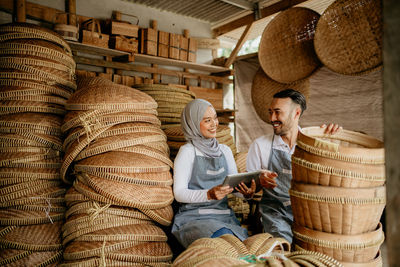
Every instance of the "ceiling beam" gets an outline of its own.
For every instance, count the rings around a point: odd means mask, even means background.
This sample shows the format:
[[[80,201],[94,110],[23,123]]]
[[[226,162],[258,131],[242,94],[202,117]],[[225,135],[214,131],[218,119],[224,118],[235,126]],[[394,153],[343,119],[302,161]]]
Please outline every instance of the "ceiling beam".
[[[234,49],[231,53],[230,56],[225,63],[225,67],[227,67],[227,68],[234,62],[239,51],[245,42],[254,23],[250,23],[252,24],[247,25],[245,29],[245,30],[241,36]]]
[[[219,0],[221,1],[234,6],[247,10],[253,10],[253,4],[245,0]]]
[[[234,30],[241,27],[248,25],[255,21],[254,14],[253,13],[220,26],[213,29],[214,37],[217,37]],[[285,9],[289,8],[293,6],[302,3],[308,0],[283,0],[279,2],[261,9],[260,12],[260,18],[264,18],[274,14]]]

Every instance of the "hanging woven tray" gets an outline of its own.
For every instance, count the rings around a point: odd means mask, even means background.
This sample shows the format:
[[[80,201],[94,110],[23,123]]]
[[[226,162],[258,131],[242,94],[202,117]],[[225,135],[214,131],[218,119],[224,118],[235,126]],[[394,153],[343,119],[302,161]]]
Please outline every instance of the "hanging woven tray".
[[[303,128],[299,133],[297,141],[297,145],[304,150],[319,156],[350,162],[365,164],[384,164],[384,143],[370,136],[360,133],[347,130],[342,130],[333,135],[325,134],[323,133],[324,129],[317,127],[309,127],[307,128]]]
[[[294,221],[300,225],[316,230],[332,233],[348,235],[364,233],[375,229],[379,221],[386,203],[385,186],[366,188],[353,188],[331,187],[296,183],[292,183],[292,187],[289,191],[292,206]]]
[[[317,22],[320,16],[318,13],[310,9],[302,7],[294,7],[278,13],[268,24],[265,28],[261,38],[258,52],[258,56],[261,67],[267,75],[276,81],[282,83],[292,83],[309,77],[320,65],[318,58],[314,52],[313,39]]]
[[[384,235],[382,231],[382,227],[381,223],[374,231],[356,235],[343,235],[327,233],[309,229],[301,226],[295,223],[292,228],[294,239],[294,243],[304,249],[315,251],[325,254],[339,261],[355,263],[369,262],[375,258],[384,239]]]
[[[335,159],[326,158],[312,154],[302,149],[298,146],[292,156],[292,172],[293,180],[300,183],[315,184],[327,186],[344,187],[371,187],[380,186],[385,183],[385,168],[384,164],[363,164],[347,162]]]
[[[259,118],[268,123],[269,123],[269,119],[268,108],[271,103],[273,99],[274,94],[289,88],[299,91],[301,93],[308,99],[310,87],[309,79],[293,84],[285,84],[277,82],[268,77],[260,67],[256,73],[253,79],[251,91],[251,97],[253,106]]]
[[[329,68],[334,71],[342,74],[353,75],[362,74],[376,68],[382,64],[383,32],[382,3],[377,0],[364,1],[352,0],[340,0],[334,2],[325,10],[317,24],[314,42],[316,52],[320,60]]]

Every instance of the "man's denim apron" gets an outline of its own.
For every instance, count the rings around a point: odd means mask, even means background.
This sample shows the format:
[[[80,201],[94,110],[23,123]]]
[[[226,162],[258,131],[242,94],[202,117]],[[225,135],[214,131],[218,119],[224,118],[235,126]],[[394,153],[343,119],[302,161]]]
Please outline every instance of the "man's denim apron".
[[[279,150],[271,148],[268,170],[276,172],[279,175],[276,177],[277,187],[270,189],[263,188],[263,195],[260,204],[260,209],[264,231],[269,233],[276,237],[283,237],[291,243],[292,241],[292,232],[291,228],[293,220],[292,210],[290,201],[289,190],[292,178],[291,165],[291,156],[289,153]],[[273,138],[275,138],[275,134]]]
[[[187,247],[194,241],[200,238],[212,236],[214,232],[224,227],[230,229],[239,239],[243,240],[247,238],[247,230],[241,227],[232,210],[228,206],[227,196],[221,200],[213,200],[209,202],[195,203],[182,203],[177,214],[175,216],[172,231],[174,235],[183,246]],[[188,189],[197,190],[209,189],[222,183],[227,174],[227,165],[225,157],[223,153],[220,157],[214,158],[196,155],[195,153],[192,175],[188,185]]]

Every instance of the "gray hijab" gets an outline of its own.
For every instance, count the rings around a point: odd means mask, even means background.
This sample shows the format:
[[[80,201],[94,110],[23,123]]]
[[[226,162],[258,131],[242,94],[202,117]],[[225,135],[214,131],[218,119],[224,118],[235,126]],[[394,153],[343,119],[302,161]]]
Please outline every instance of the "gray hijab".
[[[209,106],[213,106],[207,101],[202,99],[195,99],[186,105],[181,114],[181,127],[183,131],[185,137],[187,141],[191,143],[206,156],[215,158],[221,156],[222,153],[220,149],[218,141],[214,138],[206,138],[201,134],[200,129],[200,124],[206,111]]]

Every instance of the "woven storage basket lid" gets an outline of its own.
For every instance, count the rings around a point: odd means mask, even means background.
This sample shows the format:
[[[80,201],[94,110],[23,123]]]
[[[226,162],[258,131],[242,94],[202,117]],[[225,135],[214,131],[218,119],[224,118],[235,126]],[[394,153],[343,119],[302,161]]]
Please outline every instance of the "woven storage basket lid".
[[[377,0],[360,1],[356,0],[337,0],[332,3],[324,12],[318,22],[314,40],[315,50],[319,58],[327,67],[336,72],[344,74],[358,74],[373,69],[382,64],[383,30],[382,5],[381,1]]]
[[[185,93],[195,98],[195,94],[192,91],[177,87],[160,84],[137,84],[133,86],[139,89],[142,91],[150,91],[148,92],[155,91],[175,92]]]
[[[85,159],[79,162],[75,166],[75,171],[100,171],[119,173],[135,173],[158,172],[163,172],[169,170],[169,166],[162,162],[146,156],[138,154],[126,152],[108,152],[103,154],[97,155],[90,158]]]
[[[261,38],[258,54],[260,65],[267,75],[276,81],[282,83],[292,83],[307,78],[319,67],[320,63],[314,51],[313,42],[313,38],[319,15],[318,13],[310,9],[302,7],[294,7],[281,12],[272,19],[270,23],[266,26]]]
[[[15,96],[28,95],[48,94],[55,95],[68,99],[72,95],[70,91],[65,89],[62,87],[56,85],[52,86],[36,82],[30,81],[18,80],[0,79],[0,85],[2,86],[2,90],[0,93],[0,98],[5,97]]]
[[[307,151],[320,156],[351,162],[365,164],[363,163],[372,164],[384,164],[384,144],[379,140],[369,135],[347,130],[342,130],[333,135],[327,135],[323,133],[324,129],[317,127],[306,127],[308,128],[303,128],[298,137],[297,141],[297,145],[301,148]]]
[[[285,84],[279,83],[269,78],[264,72],[260,67],[254,77],[251,91],[251,95],[253,106],[256,112],[261,119],[269,124],[268,108],[272,101],[274,94],[289,88],[296,90],[300,92],[308,99],[309,93],[309,81],[305,80],[295,84]]]
[[[62,118],[59,116],[51,114],[29,113],[19,113],[17,114],[13,114],[5,116],[0,116],[0,127],[9,127],[24,128],[25,131],[30,130],[34,131],[35,130],[40,130],[48,134],[61,135],[61,131],[60,129],[62,121]]]
[[[90,175],[82,175],[82,177],[88,185],[100,194],[110,199],[114,202],[119,203],[123,206],[131,207],[141,209],[155,209],[164,207],[171,204],[174,198],[171,186],[167,187],[137,185],[111,180],[107,180]]]
[[[4,24],[0,26],[0,36],[6,35],[4,34],[9,33],[24,33],[28,35],[27,38],[38,39],[42,39],[48,42],[54,43],[60,46],[68,53],[72,55],[72,52],[70,47],[63,37],[57,33],[51,30],[34,24],[28,23],[23,23],[19,22],[17,23],[13,22],[15,23]]]
[[[100,84],[92,82],[90,86],[79,88],[71,97],[68,101],[66,107],[69,110],[79,110],[102,109],[118,110],[133,109],[153,109],[157,108],[157,104],[149,95],[127,86],[115,84],[110,84],[102,85],[101,82],[102,78],[97,77],[91,79],[98,79]]]
[[[19,259],[8,264],[5,264],[5,266],[55,266],[50,264],[55,264],[60,262],[62,258],[62,250],[60,249],[61,250],[49,251],[34,251],[20,250],[18,251],[29,252],[26,256]],[[2,266],[4,266],[3,263]]]
[[[12,246],[20,244],[21,248],[26,247],[23,249],[32,250],[37,250],[41,251],[46,250],[57,250],[61,249],[61,227],[64,221],[55,221],[57,222],[43,224],[23,226],[19,226],[12,230],[12,231],[1,237],[1,243],[6,244],[8,243]]]

